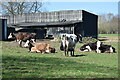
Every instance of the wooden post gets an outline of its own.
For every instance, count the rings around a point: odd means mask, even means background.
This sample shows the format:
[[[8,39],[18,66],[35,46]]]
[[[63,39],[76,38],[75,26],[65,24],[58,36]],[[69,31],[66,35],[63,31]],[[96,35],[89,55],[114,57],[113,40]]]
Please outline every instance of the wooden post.
[[[73,35],[74,33],[74,23],[73,25]]]

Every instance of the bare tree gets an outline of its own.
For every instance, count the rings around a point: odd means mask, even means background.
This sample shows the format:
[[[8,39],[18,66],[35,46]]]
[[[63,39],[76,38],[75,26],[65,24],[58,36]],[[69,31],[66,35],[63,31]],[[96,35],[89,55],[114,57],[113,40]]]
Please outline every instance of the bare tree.
[[[34,13],[41,12],[42,8],[44,4],[43,2],[39,2],[35,1],[37,2],[4,2],[0,3],[0,5],[2,8],[2,14],[7,15],[11,14],[12,15],[18,14],[29,13]]]

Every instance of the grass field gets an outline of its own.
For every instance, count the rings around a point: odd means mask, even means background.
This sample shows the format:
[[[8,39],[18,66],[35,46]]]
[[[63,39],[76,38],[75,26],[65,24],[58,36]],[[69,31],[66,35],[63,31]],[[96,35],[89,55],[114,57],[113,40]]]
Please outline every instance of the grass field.
[[[77,44],[75,52],[76,57],[66,57],[62,54],[65,53],[59,50],[60,43],[56,41],[57,42],[51,41],[37,41],[40,42],[45,42],[51,44],[51,46],[55,47],[57,51],[57,53],[53,54],[47,54],[33,53],[29,53],[27,48],[22,48],[18,47],[18,44],[14,41],[11,42],[2,42],[2,77],[5,78],[118,78],[118,52],[116,53],[112,54],[104,53],[86,52],[80,52],[79,47],[84,44],[82,43],[77,43]],[[117,36],[109,35],[110,36],[103,34],[98,35],[102,38],[99,39],[105,38],[103,39],[107,38],[107,40],[105,41],[103,41],[105,44],[114,43],[109,45],[113,45],[116,49],[118,51]],[[108,41],[111,40],[111,42]]]

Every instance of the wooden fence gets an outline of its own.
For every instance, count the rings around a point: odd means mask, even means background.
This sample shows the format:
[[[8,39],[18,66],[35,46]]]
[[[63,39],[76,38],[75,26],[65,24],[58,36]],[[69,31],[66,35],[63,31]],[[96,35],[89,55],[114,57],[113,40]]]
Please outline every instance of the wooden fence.
[[[82,11],[80,10],[68,10],[66,11],[59,11],[51,12],[37,13],[24,14],[20,15],[16,15],[12,16],[13,15],[7,16],[0,16],[0,18],[5,19],[7,19],[7,23],[10,24],[14,24],[22,22],[55,22],[62,21],[64,19],[67,21],[82,20]]]

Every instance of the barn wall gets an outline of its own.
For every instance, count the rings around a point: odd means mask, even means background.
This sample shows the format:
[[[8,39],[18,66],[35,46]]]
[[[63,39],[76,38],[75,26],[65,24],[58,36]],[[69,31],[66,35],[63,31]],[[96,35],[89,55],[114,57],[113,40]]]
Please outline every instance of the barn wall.
[[[74,29],[75,34],[78,35],[82,35],[83,37],[84,33],[83,28],[83,23],[81,22],[77,24],[74,25],[76,25]]]
[[[83,11],[83,24],[84,36],[86,37],[90,37],[90,36],[94,38],[97,38],[98,36],[98,23],[97,25],[98,21],[98,16],[87,12],[85,11]]]
[[[3,34],[2,31],[3,33],[2,28],[3,25],[2,24],[2,19],[0,19],[0,39],[1,41],[3,37],[2,34]]]
[[[15,28],[9,27],[7,27],[7,35],[9,36],[10,33],[14,33],[15,32]]]
[[[7,38],[7,20],[5,19],[0,19],[0,40],[6,40]]]
[[[34,13],[26,14],[18,15],[12,16],[14,15],[6,16],[0,16],[0,18],[7,19],[8,19],[8,24],[14,24],[22,22],[58,22],[63,20],[64,18],[67,22],[68,21],[82,20],[82,11],[80,10],[68,10],[66,11],[60,11],[50,12],[38,13]]]
[[[21,29],[17,31],[15,31],[16,33],[21,32],[36,33],[36,39],[44,39],[46,35],[46,30],[44,29],[37,29],[31,28],[29,29]]]

